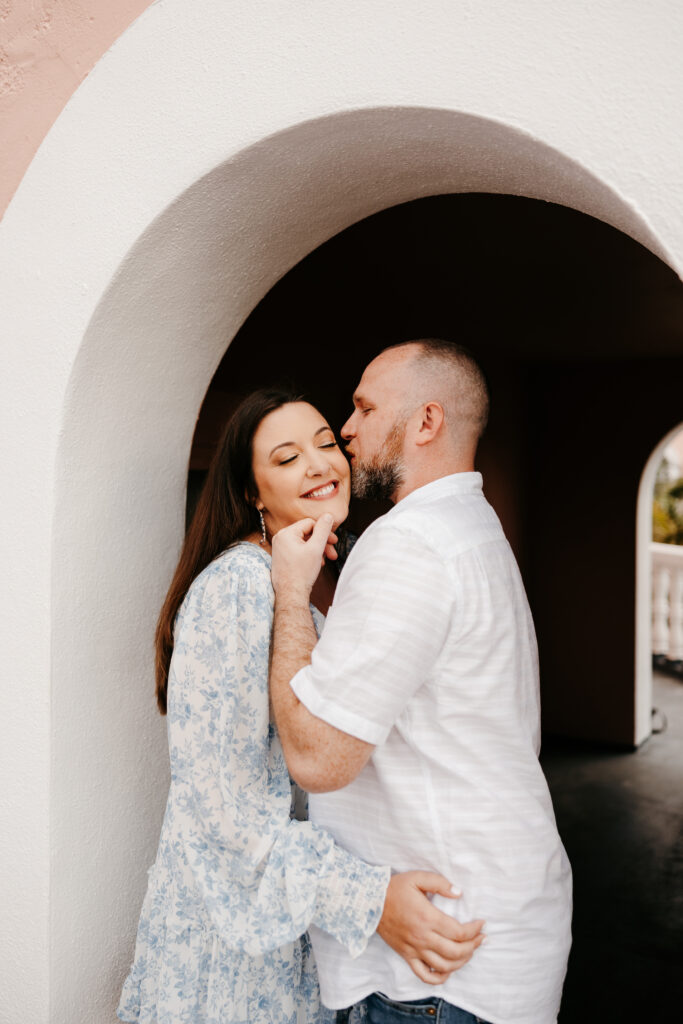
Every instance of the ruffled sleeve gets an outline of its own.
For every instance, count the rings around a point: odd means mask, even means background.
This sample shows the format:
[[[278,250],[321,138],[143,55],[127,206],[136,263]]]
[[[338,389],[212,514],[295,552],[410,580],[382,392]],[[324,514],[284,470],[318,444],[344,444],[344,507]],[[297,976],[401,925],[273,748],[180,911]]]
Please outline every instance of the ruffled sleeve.
[[[390,868],[367,865],[336,845],[329,834],[312,823],[290,820],[291,789],[280,743],[270,721],[267,682],[273,599],[268,565],[259,550],[249,551],[245,545],[231,550],[209,566],[193,584],[179,616],[169,683],[169,738],[179,840],[211,922],[229,948],[257,955],[294,940],[313,923],[332,935],[355,956],[362,952],[381,917]]]

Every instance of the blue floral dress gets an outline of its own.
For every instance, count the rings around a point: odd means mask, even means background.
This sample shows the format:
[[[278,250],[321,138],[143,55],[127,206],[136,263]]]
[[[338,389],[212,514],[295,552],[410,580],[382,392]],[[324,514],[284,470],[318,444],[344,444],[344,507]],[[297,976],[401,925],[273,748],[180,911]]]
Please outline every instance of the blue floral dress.
[[[118,1015],[122,1021],[144,1024],[327,1024],[335,1015],[320,1005],[316,971],[306,930],[312,922],[331,934],[354,955],[361,953],[380,919],[390,868],[367,865],[336,845],[330,835],[312,823],[295,819],[292,789],[279,738],[269,716],[268,665],[273,608],[269,555],[257,546],[243,541],[216,558],[193,582],[178,614],[168,688],[168,730],[172,781],[156,861],[152,868],[139,924],[134,963],[123,989]]]

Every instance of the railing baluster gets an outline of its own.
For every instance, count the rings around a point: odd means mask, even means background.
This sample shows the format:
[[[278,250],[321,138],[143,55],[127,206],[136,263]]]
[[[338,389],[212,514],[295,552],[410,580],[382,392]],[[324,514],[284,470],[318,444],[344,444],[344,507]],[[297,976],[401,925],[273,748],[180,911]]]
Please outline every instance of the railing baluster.
[[[683,545],[670,545],[653,542],[650,546],[652,573],[652,653],[670,662],[683,662]]]
[[[669,641],[668,656],[671,661],[683,661],[683,570],[679,568],[671,569],[671,578],[669,604]]]
[[[653,654],[658,655],[664,655],[668,653],[669,643],[669,625],[668,627],[670,570],[653,560],[652,640]]]

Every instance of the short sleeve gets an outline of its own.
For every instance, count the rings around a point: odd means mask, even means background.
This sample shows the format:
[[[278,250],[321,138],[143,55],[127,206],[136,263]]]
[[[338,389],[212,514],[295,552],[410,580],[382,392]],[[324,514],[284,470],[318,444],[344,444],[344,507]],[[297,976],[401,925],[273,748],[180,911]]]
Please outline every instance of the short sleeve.
[[[434,548],[411,530],[379,522],[360,538],[341,576],[333,604],[328,614],[323,636],[314,650],[310,664],[298,672],[291,682],[294,692],[311,713],[335,727],[373,745],[382,744],[407,703],[429,675],[442,650],[448,632],[452,603],[452,586],[445,566]]]

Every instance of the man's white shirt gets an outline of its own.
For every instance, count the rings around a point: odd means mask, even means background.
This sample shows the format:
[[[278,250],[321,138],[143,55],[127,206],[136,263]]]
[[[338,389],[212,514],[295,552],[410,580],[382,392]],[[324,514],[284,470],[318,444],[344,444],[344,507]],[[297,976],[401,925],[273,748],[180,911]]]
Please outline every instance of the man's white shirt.
[[[341,791],[310,797],[310,816],[352,852],[371,863],[390,864],[393,870],[438,870],[464,892],[458,901],[435,896],[436,905],[462,922],[483,917],[488,940],[442,987],[427,986],[376,934],[357,960],[325,932],[311,929],[324,1003],[333,1008],[348,1006],[375,990],[401,1001],[438,996],[495,1024],[555,1024],[570,944],[571,871],[557,831],[548,788],[538,761],[540,729],[537,649],[533,624],[518,567],[495,513],[484,497],[480,473],[462,473],[444,477],[414,491],[364,531],[344,567],[322,636],[308,665],[291,680],[294,692],[313,714],[343,731],[377,746],[370,760],[355,781]]]

